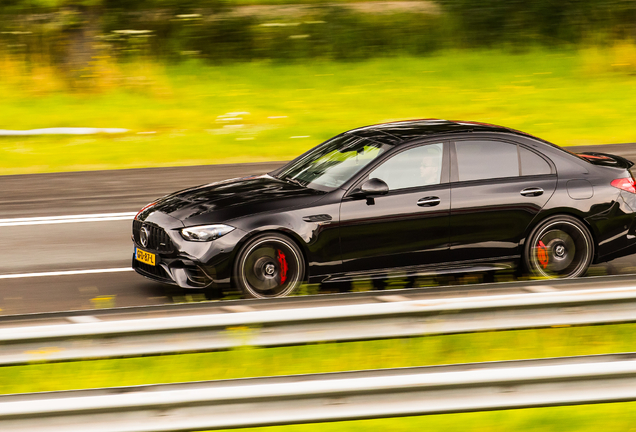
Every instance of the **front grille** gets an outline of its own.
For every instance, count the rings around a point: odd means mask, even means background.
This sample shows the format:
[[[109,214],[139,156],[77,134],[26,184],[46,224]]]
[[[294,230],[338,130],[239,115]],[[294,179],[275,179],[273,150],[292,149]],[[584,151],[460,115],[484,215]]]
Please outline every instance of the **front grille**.
[[[141,245],[146,249],[169,253],[174,251],[174,247],[167,233],[161,228],[149,223],[143,223],[137,220],[133,220],[133,234],[135,243]],[[147,246],[143,246],[140,240],[140,236],[142,225],[149,231]]]
[[[164,269],[160,266],[154,266],[147,264],[134,260],[133,267],[150,276],[154,276],[154,278],[160,279],[172,282],[171,278],[167,275]]]

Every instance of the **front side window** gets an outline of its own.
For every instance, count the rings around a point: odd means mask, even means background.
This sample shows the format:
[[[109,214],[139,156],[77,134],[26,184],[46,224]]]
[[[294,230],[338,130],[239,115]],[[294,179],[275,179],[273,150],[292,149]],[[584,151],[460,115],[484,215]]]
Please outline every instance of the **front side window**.
[[[458,141],[455,143],[457,162],[458,177],[459,181],[464,181],[488,179],[519,176],[519,162],[517,149],[517,145],[496,141],[478,140],[472,141]]]
[[[357,137],[353,135],[342,134],[318,146],[303,157],[293,162],[278,174],[278,178],[304,186],[321,190],[329,190],[339,187],[375,159],[393,146],[387,144],[383,144]]]
[[[369,178],[377,178],[382,180],[387,183],[390,191],[402,189],[440,184],[441,180],[443,155],[443,143],[438,143],[416,147],[402,152],[392,157],[374,170],[369,174]]]

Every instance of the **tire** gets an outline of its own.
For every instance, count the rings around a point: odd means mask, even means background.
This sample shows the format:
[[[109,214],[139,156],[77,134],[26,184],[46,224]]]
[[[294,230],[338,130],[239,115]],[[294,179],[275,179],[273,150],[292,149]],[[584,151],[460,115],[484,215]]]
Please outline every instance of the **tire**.
[[[594,253],[594,244],[591,234],[585,225],[573,216],[559,215],[548,218],[536,226],[529,237],[525,246],[524,257],[524,264],[526,269],[531,275],[549,278],[574,278],[584,275],[592,260]]]
[[[301,284],[304,279],[305,269],[305,262],[301,251],[294,241],[283,235],[276,233],[267,233],[255,237],[242,247],[235,262],[233,275],[236,286],[242,293],[245,298],[269,298],[284,297],[293,293]]]

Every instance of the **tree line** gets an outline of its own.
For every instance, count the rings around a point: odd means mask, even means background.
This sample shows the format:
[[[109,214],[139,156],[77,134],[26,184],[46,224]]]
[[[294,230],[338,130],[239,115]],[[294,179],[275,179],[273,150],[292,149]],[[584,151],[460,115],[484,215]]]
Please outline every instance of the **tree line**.
[[[0,52],[20,56],[27,61],[48,61],[68,71],[78,71],[93,60],[105,55],[118,61],[141,56],[173,62],[194,57],[216,63],[265,59],[285,61],[308,58],[355,60],[396,54],[422,55],[448,48],[508,47],[518,49],[540,45],[549,47],[610,43],[617,40],[634,40],[636,36],[636,0],[440,0],[427,9],[407,9],[386,11],[381,4],[364,12],[344,4],[317,1],[289,6],[270,6],[265,10],[238,5],[227,0],[0,0]]]

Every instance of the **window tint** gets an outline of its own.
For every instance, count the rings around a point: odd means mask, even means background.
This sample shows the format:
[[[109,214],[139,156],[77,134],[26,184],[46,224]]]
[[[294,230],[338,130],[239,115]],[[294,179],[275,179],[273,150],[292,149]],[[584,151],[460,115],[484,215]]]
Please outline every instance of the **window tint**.
[[[508,177],[519,176],[519,165],[516,145],[493,141],[459,141],[455,143],[456,148],[459,180],[464,181]]]
[[[381,165],[369,174],[369,178],[378,178],[386,182],[390,190],[400,189],[438,184],[440,183],[442,170],[443,148],[443,143],[422,146],[410,149],[397,154]]]
[[[330,190],[340,186],[392,146],[383,144],[346,134],[342,134],[325,142],[311,150],[308,154],[294,161],[278,174],[278,178],[296,183],[304,186],[321,190]]]
[[[551,174],[551,168],[549,164],[542,158],[533,152],[524,148],[520,146],[519,151],[521,162],[521,175],[534,175]]]

